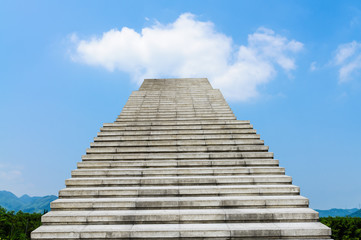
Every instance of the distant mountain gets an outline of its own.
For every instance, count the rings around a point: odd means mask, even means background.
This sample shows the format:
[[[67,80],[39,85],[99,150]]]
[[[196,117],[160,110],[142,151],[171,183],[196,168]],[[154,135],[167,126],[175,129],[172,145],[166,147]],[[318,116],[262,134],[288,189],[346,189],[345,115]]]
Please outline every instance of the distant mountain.
[[[353,214],[351,214],[347,216],[354,217],[361,217],[361,209],[358,210],[358,211],[351,213]]]
[[[356,212],[359,212],[360,209],[355,208],[351,209],[340,209],[332,208],[334,209],[325,210],[321,210],[315,209],[319,214],[320,217],[327,217],[329,216],[334,217],[338,216],[341,217],[350,216]],[[361,215],[361,212],[360,213]]]
[[[42,212],[45,210],[49,211],[50,209],[50,202],[51,202],[57,199],[57,197],[53,195],[50,195],[42,197],[31,197],[27,195],[24,195],[19,198],[15,195],[12,193],[8,191],[0,191],[0,206],[5,208],[9,211],[14,211],[16,212],[20,210],[24,212],[30,212],[28,213],[37,212]]]

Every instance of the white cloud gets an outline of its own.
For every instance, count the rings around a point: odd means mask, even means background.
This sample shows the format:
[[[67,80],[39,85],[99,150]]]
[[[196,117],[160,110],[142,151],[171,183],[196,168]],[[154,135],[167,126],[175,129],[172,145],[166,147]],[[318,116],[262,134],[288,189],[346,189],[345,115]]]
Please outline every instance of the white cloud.
[[[317,70],[316,64],[318,63],[314,61],[314,63],[313,61],[310,65],[310,71],[314,71]]]
[[[290,40],[277,34],[272,30],[260,27],[255,33],[248,35],[248,44],[239,46],[234,44],[232,38],[215,30],[214,23],[198,21],[195,16],[189,13],[184,13],[175,22],[165,25],[158,23],[150,27],[145,28],[139,33],[132,29],[124,27],[120,30],[114,29],[104,33],[101,37],[96,37],[86,40],[80,40],[73,34],[72,39],[75,44],[75,49],[72,53],[72,59],[77,62],[103,67],[111,71],[118,70],[129,73],[134,81],[141,83],[144,78],[173,77],[208,77],[214,87],[220,88],[226,97],[232,100],[239,100],[244,101],[259,95],[258,87],[269,82],[277,73],[277,66],[288,73],[296,67],[293,55],[302,49],[303,44],[294,40]]]
[[[22,178],[22,174],[19,166],[14,166],[10,164],[6,164],[2,163],[4,164],[0,164],[0,180],[5,181],[11,181],[18,180]]]
[[[340,83],[349,81],[353,78],[352,77],[357,71],[361,69],[361,43],[355,42],[357,41],[352,41],[352,42],[344,44],[339,45],[336,51],[335,57],[334,57],[333,61],[336,66],[339,66],[339,81]]]

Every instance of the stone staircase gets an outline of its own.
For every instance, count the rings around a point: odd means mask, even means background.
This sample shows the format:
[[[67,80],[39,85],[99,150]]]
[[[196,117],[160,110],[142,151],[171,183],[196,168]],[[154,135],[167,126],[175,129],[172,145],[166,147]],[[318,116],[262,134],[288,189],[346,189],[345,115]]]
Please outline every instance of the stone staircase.
[[[32,239],[287,239],[330,239],[330,229],[318,222],[318,213],[308,207],[308,199],[299,195],[299,187],[292,185],[292,180],[279,165],[248,121],[237,120],[219,90],[213,89],[207,79],[146,79],[139,90],[132,93],[122,112],[114,123],[105,124],[78,164],[78,168],[72,172],[72,177],[66,181],[66,188],[59,192],[59,199],[51,203],[51,211],[42,217],[42,226],[32,232]]]

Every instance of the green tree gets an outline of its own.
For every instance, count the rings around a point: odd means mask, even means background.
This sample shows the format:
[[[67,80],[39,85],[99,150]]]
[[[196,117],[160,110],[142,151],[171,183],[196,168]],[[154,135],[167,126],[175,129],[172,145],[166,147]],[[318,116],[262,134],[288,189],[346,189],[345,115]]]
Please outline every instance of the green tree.
[[[320,218],[320,221],[332,229],[332,238],[335,240],[360,240],[361,238],[361,218],[357,217],[326,217],[324,218]]]
[[[25,240],[30,239],[30,233],[34,230],[41,225],[41,218],[42,214],[38,213],[23,213],[21,210],[16,213],[13,211],[8,211],[4,208],[0,207],[0,240]]]

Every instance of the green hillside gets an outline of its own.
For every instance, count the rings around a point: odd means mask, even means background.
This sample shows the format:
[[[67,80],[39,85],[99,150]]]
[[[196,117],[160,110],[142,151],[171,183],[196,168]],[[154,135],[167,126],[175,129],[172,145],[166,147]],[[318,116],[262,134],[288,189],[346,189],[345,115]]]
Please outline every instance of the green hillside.
[[[349,215],[349,217],[357,217],[361,218],[361,209],[359,209],[359,210]]]
[[[334,209],[323,210],[315,209],[319,214],[320,217],[342,217],[349,216],[355,212],[356,212],[360,209],[355,208],[351,209],[342,209],[332,208]]]
[[[9,211],[14,211],[16,212],[21,210],[22,212],[31,213],[35,212],[37,213],[41,213],[45,211],[49,211],[50,209],[50,202],[54,201],[57,197],[53,195],[43,196],[45,197],[31,197],[27,195],[24,195],[19,198],[15,195],[12,193],[8,191],[0,191],[0,205]]]

